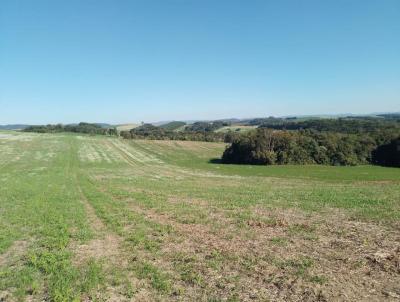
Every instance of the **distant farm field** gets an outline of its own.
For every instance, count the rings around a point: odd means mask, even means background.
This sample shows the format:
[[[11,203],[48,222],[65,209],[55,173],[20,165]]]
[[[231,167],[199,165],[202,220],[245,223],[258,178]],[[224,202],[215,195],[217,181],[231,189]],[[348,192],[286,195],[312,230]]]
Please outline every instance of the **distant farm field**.
[[[139,126],[139,124],[124,124],[116,126],[117,131],[128,131],[135,128]]]
[[[400,298],[400,169],[371,166],[347,167],[315,166],[256,166],[222,165],[218,161],[226,145],[222,143],[125,140],[110,137],[61,134],[31,134],[0,131],[0,301],[306,301],[370,301],[395,300]]]
[[[237,125],[232,125],[230,126],[226,126],[221,128],[215,131],[218,132],[231,132],[229,131],[238,132],[248,132],[248,131],[256,129],[259,126],[255,126]]]

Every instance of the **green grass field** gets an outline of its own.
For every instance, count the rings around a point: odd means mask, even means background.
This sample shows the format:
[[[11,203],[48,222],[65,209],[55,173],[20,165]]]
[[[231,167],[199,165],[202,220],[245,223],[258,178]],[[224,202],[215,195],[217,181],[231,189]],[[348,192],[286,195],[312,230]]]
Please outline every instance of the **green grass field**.
[[[225,147],[222,143],[165,141],[128,141],[116,138],[55,134],[32,134],[0,131],[0,301],[316,301],[397,300],[400,295],[400,169],[369,166],[349,167],[305,166],[256,166],[222,165],[217,162]]]

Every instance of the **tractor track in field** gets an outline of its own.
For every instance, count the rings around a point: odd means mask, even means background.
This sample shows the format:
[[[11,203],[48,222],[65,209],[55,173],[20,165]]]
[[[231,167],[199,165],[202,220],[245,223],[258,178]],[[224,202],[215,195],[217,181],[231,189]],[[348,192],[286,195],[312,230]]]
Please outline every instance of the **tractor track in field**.
[[[74,254],[73,263],[77,266],[82,265],[93,259],[100,262],[106,275],[116,267],[117,267],[125,271],[127,269],[129,259],[128,255],[123,248],[123,238],[117,234],[109,230],[102,220],[96,213],[96,211],[84,193],[80,185],[77,182],[77,189],[79,193],[80,200],[84,206],[88,221],[94,233],[94,238],[82,244],[78,244],[77,242],[70,247]],[[108,284],[106,288],[96,294],[100,300],[106,298],[106,301],[128,301],[125,296],[121,294],[122,290],[117,286],[112,286]],[[130,282],[137,284],[139,280],[131,277]],[[91,298],[83,297],[83,301],[92,301]]]
[[[75,255],[75,265],[80,265],[92,259],[101,261],[105,274],[112,276],[115,269],[117,267],[121,274],[125,276],[126,280],[132,287],[137,289],[133,297],[128,298],[125,294],[124,284],[112,284],[112,281],[108,281],[105,289],[98,293],[100,300],[106,298],[106,301],[114,302],[143,301],[155,301],[155,297],[150,288],[131,271],[131,267],[132,253],[124,248],[124,243],[125,239],[121,236],[110,230],[107,226],[97,214],[95,209],[92,205],[79,184],[76,185],[80,196],[80,199],[85,208],[85,210],[89,223],[95,234],[94,238],[83,244],[73,246],[72,249]],[[93,301],[90,299],[83,299],[83,301]]]
[[[77,188],[81,201],[85,208],[85,210],[89,223],[95,234],[95,238],[84,244],[75,246],[74,250],[76,254],[76,260],[79,262],[83,262],[92,258],[98,259],[103,258],[107,258],[107,260],[114,264],[122,264],[124,258],[122,248],[123,238],[113,232],[112,233],[97,215],[95,210],[85,195],[80,185],[78,183]]]

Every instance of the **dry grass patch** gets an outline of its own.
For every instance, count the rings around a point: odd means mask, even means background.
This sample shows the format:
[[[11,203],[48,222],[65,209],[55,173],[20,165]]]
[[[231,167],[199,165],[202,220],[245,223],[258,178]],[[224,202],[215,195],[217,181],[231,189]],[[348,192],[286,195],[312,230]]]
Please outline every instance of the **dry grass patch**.
[[[244,301],[268,299],[279,301],[295,300],[312,301],[326,301],[332,299],[340,299],[357,300],[361,297],[368,297],[372,300],[378,300],[396,296],[400,288],[399,251],[399,235],[395,232],[389,232],[381,227],[371,224],[352,221],[345,215],[337,215],[335,221],[326,222],[326,215],[308,214],[293,210],[276,210],[270,211],[256,207],[253,214],[268,212],[268,216],[263,216],[263,221],[249,220],[248,226],[250,230],[240,232],[234,224],[226,219],[222,222],[226,227],[217,229],[201,224],[185,224],[177,222],[168,215],[133,206],[134,211],[142,213],[146,218],[173,227],[174,235],[164,240],[161,252],[162,258],[156,263],[169,271],[174,271],[174,275],[191,294],[195,298],[199,288],[207,289],[218,297],[235,297]],[[343,288],[344,283],[349,285]]]

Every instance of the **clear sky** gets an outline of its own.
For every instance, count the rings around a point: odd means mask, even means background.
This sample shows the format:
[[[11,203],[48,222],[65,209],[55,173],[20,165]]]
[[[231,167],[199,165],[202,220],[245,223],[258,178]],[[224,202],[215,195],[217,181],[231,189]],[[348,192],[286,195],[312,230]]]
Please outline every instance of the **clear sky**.
[[[181,119],[210,119],[234,117],[251,117],[291,115],[400,111],[400,0],[394,0],[277,0],[273,1],[231,0],[37,0],[0,0],[0,124],[10,123],[103,122],[116,123]]]

